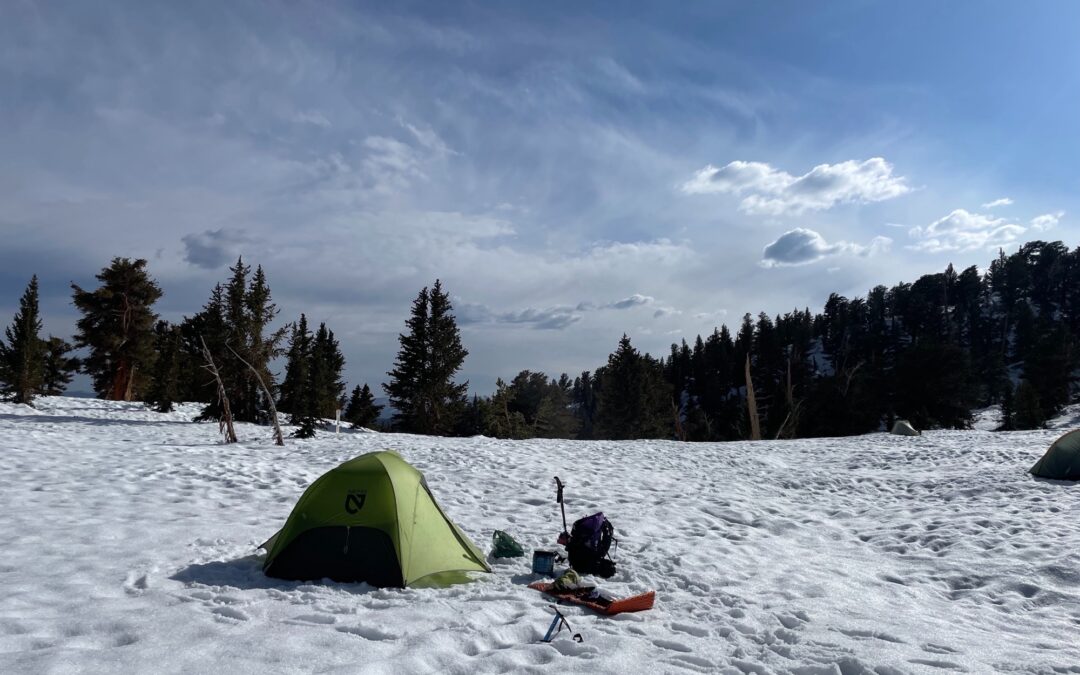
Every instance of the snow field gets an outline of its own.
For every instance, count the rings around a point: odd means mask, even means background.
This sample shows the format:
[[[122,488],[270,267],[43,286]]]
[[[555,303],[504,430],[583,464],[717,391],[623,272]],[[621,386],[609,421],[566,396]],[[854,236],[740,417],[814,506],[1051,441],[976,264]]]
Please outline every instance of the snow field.
[[[911,438],[876,434],[852,438],[750,443],[507,441],[363,433],[324,434],[274,447],[267,428],[239,425],[240,445],[219,445],[215,425],[189,423],[196,407],[163,416],[133,404],[57,397],[42,399],[36,409],[0,403],[0,522],[6,535],[0,565],[0,672],[442,672],[687,672],[824,674],[973,672],[1080,673],[1080,485],[1034,479],[1025,472],[1061,431],[999,433],[942,431]],[[551,645],[539,643],[552,617],[548,598],[530,589],[529,558],[493,561],[494,573],[445,589],[375,589],[365,585],[287,582],[264,577],[256,547],[280,527],[306,485],[349,457],[377,449],[395,449],[422,471],[444,510],[486,551],[493,529],[505,529],[531,549],[552,548],[561,525],[552,476],[564,479],[569,520],[602,509],[616,526],[618,574],[600,584],[617,596],[656,588],[656,609],[607,619],[572,605],[561,609],[585,642],[576,644],[563,632]]]

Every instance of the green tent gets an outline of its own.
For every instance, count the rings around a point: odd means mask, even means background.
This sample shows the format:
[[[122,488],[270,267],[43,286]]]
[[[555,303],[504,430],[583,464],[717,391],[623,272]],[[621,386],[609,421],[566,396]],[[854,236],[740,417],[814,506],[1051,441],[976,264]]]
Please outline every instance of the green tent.
[[[422,578],[444,572],[491,571],[482,554],[468,538],[443,512],[434,499],[422,474],[394,452],[375,452],[359,456],[329,471],[310,485],[295,506],[283,528],[262,546],[268,552],[262,569],[272,577],[296,580],[327,578],[342,582],[364,581],[379,587],[400,587],[412,585]]]
[[[1030,470],[1032,474],[1038,477],[1066,480],[1080,480],[1080,430],[1074,430],[1064,435],[1054,442],[1043,456]]]

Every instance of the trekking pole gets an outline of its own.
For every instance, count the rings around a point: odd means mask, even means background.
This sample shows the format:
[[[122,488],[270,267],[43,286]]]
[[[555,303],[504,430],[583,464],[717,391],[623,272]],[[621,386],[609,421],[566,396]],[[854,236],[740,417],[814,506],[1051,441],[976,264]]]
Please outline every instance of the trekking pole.
[[[564,501],[563,493],[564,485],[557,475],[554,479],[557,485],[557,502],[559,503],[562,515],[563,526],[563,533],[568,534],[567,522],[566,521]]]

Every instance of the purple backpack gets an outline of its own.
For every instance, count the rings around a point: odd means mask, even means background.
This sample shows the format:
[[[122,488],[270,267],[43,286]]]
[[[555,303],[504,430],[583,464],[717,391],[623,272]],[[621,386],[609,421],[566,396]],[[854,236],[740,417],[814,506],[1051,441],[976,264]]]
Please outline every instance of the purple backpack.
[[[606,556],[613,542],[617,545],[617,541],[613,536],[614,528],[601,511],[592,515],[577,520],[572,527],[569,541],[566,546],[571,567],[580,573],[596,575],[607,578],[615,573],[615,563]]]

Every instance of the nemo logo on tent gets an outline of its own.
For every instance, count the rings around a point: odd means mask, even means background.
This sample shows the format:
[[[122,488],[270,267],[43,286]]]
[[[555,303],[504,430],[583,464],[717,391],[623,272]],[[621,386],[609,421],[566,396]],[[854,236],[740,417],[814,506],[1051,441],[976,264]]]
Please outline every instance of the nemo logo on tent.
[[[345,502],[345,510],[350,514],[357,514],[363,507],[366,500],[366,491],[354,491],[347,494]]]

